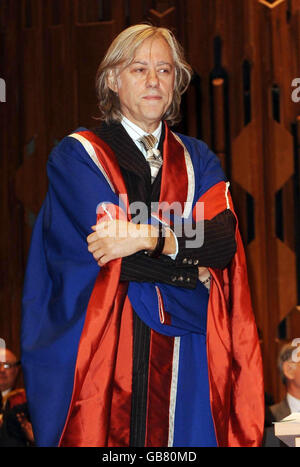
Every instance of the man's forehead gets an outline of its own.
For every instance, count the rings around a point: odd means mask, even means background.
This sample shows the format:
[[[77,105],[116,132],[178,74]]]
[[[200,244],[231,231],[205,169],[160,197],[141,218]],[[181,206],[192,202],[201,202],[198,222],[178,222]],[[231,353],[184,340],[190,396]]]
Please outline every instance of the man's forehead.
[[[10,361],[12,362],[16,361],[16,357],[9,349],[5,349],[1,348],[0,351],[0,362]]]
[[[163,37],[155,37],[153,38],[149,38],[143,41],[136,50],[133,57],[134,60],[148,60],[153,54],[155,57],[159,57],[160,60],[166,62],[173,62],[173,56],[171,48],[167,42]]]

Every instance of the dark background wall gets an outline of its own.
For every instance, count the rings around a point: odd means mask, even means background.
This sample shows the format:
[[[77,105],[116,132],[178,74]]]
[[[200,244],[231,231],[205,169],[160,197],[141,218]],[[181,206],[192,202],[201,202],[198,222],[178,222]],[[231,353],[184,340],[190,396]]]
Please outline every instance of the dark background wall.
[[[266,389],[278,401],[283,391],[276,371],[276,355],[282,343],[300,335],[300,273],[300,218],[299,214],[300,184],[300,103],[292,101],[292,81],[300,75],[300,0],[13,0],[0,0],[0,77],[6,82],[6,102],[0,102],[1,225],[0,242],[1,274],[0,297],[0,336],[6,339],[8,345],[19,351],[20,305],[24,272],[33,225],[47,188],[45,167],[48,155],[58,140],[79,126],[94,126],[97,113],[94,85],[96,69],[111,40],[125,27],[144,20],[173,29],[184,47],[195,74],[190,88],[183,100],[182,108],[183,120],[178,130],[206,141],[218,155],[229,178],[246,249],[254,309],[261,337],[265,373]]]

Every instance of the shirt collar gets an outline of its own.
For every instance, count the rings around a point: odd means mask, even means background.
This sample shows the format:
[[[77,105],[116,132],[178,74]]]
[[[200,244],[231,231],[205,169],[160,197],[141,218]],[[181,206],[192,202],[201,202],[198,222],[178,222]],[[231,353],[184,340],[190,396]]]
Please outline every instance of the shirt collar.
[[[292,413],[295,412],[300,412],[300,399],[295,398],[295,397],[288,393],[287,394],[287,401],[289,406]]]
[[[138,126],[129,120],[124,116],[123,115],[121,122],[121,123],[127,132],[134,142],[137,142],[143,136],[150,133],[146,132]],[[162,130],[162,122],[160,122],[158,126],[152,134],[157,138],[157,146],[160,139],[161,134]]]

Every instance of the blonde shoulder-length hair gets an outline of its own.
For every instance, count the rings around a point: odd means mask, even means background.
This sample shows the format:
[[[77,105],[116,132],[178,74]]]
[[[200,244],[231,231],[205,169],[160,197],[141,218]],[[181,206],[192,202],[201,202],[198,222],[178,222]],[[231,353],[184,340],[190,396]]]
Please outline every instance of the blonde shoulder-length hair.
[[[192,76],[192,69],[186,61],[184,57],[183,50],[171,31],[165,28],[157,27],[147,24],[140,24],[130,27],[121,32],[113,41],[99,66],[96,77],[96,88],[100,113],[99,119],[108,123],[121,120],[120,104],[118,95],[110,89],[109,84],[113,71],[114,72],[121,67],[123,68],[130,65],[134,59],[135,53],[138,47],[148,38],[163,37],[169,45],[173,56],[175,68],[175,75],[174,94],[171,104],[163,116],[170,126],[172,126],[180,121],[180,109],[181,97],[188,87]]]

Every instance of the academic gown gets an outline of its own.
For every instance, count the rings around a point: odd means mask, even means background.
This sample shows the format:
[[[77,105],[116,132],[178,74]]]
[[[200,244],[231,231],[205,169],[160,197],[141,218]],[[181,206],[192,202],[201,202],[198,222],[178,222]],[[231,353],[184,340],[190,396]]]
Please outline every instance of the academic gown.
[[[261,444],[264,411],[262,367],[257,333],[251,305],[244,253],[238,228],[236,232],[237,252],[229,267],[225,271],[209,269],[213,277],[210,292],[199,282],[194,290],[158,283],[120,282],[121,258],[100,269],[87,249],[86,238],[95,222],[108,215],[130,217],[125,197],[120,201],[120,194],[126,194],[126,188],[115,155],[106,143],[86,129],[80,129],[67,137],[53,150],[48,163],[49,190],[34,228],[24,287],[22,327],[22,359],[28,400],[37,446],[129,446],[132,385],[133,313],[137,314],[151,330],[145,446],[257,446]],[[180,203],[182,220],[195,216],[198,201],[204,202],[204,217],[209,220],[225,209],[233,210],[227,183],[217,158],[203,142],[171,132],[166,125],[160,201]],[[160,220],[165,221],[166,211]]]

